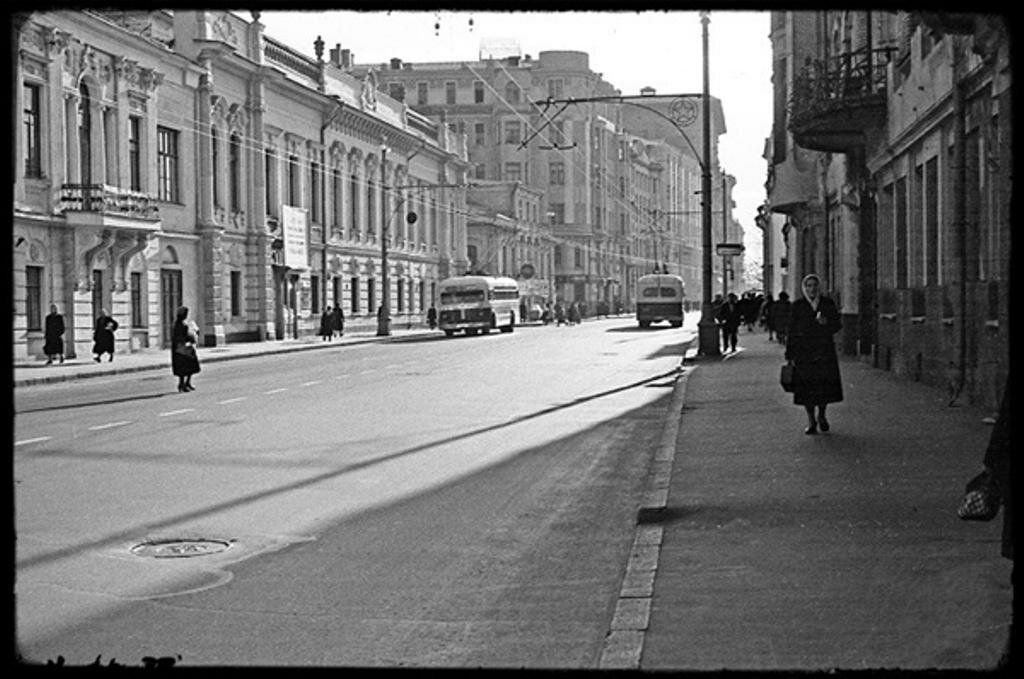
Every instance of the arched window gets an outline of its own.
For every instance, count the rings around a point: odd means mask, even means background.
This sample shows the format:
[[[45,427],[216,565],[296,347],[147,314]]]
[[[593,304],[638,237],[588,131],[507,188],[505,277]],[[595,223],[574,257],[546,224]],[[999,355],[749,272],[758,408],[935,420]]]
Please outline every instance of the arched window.
[[[81,184],[88,185],[92,183],[91,172],[91,134],[92,130],[91,111],[91,99],[88,87],[83,82],[80,86],[80,95],[78,111],[79,155]]]
[[[232,134],[230,138],[229,155],[230,202],[232,210],[237,211],[241,211],[241,140],[237,134]]]
[[[375,218],[374,201],[375,186],[373,181],[368,179],[366,185],[366,210],[367,218],[366,223],[367,231],[367,235],[372,238],[375,234]]]
[[[514,81],[511,81],[506,84],[505,91],[505,99],[510,103],[519,103],[519,93],[520,93],[518,84]]]
[[[351,231],[351,235],[356,236],[360,233],[358,218],[358,201],[359,189],[358,174],[352,173],[350,181],[350,204],[351,220],[350,225]]]

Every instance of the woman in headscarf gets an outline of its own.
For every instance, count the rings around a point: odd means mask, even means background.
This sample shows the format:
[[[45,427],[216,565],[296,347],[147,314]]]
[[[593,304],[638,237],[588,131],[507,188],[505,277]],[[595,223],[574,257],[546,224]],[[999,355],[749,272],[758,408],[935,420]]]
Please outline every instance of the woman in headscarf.
[[[830,426],[826,416],[826,404],[842,401],[843,397],[840,373],[833,335],[841,329],[842,325],[838,310],[834,302],[820,293],[820,278],[815,274],[809,274],[802,279],[803,297],[792,303],[785,357],[790,364],[795,366],[794,404],[805,406],[808,422],[805,434],[816,434],[819,429],[824,432],[829,431]]]
[[[172,330],[171,340],[172,372],[178,379],[178,392],[194,391],[194,387],[191,384],[191,376],[200,371],[200,367],[195,347],[198,341],[197,326],[188,322],[188,307],[182,306],[177,309],[175,323]]]
[[[101,358],[104,353],[109,353],[109,361],[113,360],[115,348],[115,333],[119,324],[109,313],[107,309],[103,308],[100,313],[95,322],[94,333],[94,343],[93,352],[95,362],[100,362]]]

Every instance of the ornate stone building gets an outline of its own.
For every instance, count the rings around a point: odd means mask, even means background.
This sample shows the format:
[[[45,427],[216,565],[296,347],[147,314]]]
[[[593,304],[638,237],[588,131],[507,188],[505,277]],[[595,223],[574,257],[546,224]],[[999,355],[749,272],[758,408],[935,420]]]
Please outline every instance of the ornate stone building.
[[[382,249],[387,249],[391,312],[397,320],[420,320],[439,280],[466,267],[465,190],[468,167],[465,138],[378,91],[374,72],[359,80],[324,60],[320,43],[313,60],[266,36],[255,12],[251,20],[224,11],[56,11],[17,16],[16,109],[22,115],[14,146],[14,357],[41,354],[43,317],[51,302],[66,316],[68,355],[90,354],[93,320],[104,307],[121,322],[116,339],[119,351],[167,345],[176,307],[188,305],[208,345],[234,341],[279,339],[313,332],[324,305],[342,304],[350,324],[373,323],[380,298]]]

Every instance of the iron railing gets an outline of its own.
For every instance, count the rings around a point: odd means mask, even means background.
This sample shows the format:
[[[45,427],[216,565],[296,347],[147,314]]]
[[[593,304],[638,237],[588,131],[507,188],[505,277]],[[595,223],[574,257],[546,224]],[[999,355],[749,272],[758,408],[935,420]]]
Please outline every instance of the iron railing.
[[[887,66],[896,50],[892,48],[878,48],[870,51],[862,50],[841,54],[826,60],[809,61],[794,78],[793,88],[789,103],[790,123],[792,127],[801,127],[813,122],[817,117],[837,110],[877,104],[879,97],[884,102],[887,84]]]
[[[63,184],[61,188],[60,201],[60,212],[98,212],[115,214],[154,221],[159,219],[159,209],[152,195],[101,184]]]

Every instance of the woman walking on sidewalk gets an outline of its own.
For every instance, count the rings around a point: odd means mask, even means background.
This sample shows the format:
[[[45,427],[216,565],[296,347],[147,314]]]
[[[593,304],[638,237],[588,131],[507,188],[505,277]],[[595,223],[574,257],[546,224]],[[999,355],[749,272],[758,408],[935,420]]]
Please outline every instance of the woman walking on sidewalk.
[[[65,332],[65,326],[63,316],[58,312],[58,308],[56,304],[51,304],[51,313],[45,317],[44,352],[47,356],[47,360],[46,365],[52,365],[54,355],[58,355],[60,363],[64,364],[64,341],[63,336]]]
[[[785,357],[789,363],[795,365],[794,403],[805,407],[808,419],[806,434],[816,434],[819,428],[826,433],[829,429],[829,423],[825,416],[827,403],[841,402],[843,398],[840,373],[833,335],[843,327],[835,302],[820,294],[820,278],[815,274],[809,274],[802,279],[803,298],[792,303]]]
[[[196,325],[187,323],[188,307],[182,306],[176,311],[176,321],[173,327],[171,339],[172,373],[178,377],[178,392],[194,391],[194,387],[191,384],[191,376],[200,371],[200,367],[195,347],[198,342],[198,334],[195,329]]]
[[[100,314],[96,319],[94,331],[94,342],[93,353],[95,362],[100,362],[103,354],[109,353],[109,361],[113,361],[115,348],[115,332],[118,327],[118,322],[110,315],[106,308],[100,310]]]

